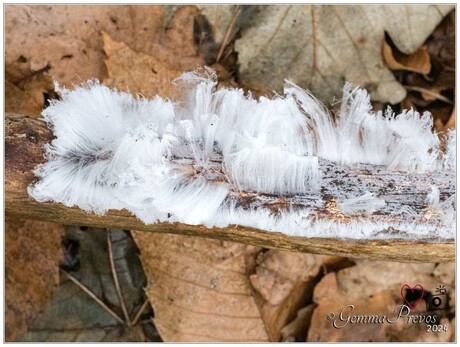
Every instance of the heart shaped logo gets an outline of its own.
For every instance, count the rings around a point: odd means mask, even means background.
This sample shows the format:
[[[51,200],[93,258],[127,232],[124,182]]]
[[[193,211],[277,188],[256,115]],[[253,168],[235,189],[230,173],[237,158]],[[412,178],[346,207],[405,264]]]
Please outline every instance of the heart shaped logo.
[[[401,295],[404,300],[407,304],[412,310],[416,308],[423,298],[424,294],[424,289],[420,284],[416,284],[412,289],[408,284],[404,284],[401,289]],[[411,301],[416,300],[415,304],[412,305],[408,299],[409,295],[411,300]],[[416,289],[422,290],[420,296],[416,293]],[[404,291],[405,287],[406,289],[410,290],[410,294],[409,291]]]

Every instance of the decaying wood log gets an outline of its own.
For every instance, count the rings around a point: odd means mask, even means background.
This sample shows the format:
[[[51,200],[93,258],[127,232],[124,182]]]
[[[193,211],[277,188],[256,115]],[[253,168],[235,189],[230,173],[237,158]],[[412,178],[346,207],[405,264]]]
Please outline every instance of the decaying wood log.
[[[438,240],[434,239],[412,240],[397,239],[381,240],[352,240],[329,238],[314,238],[289,236],[276,232],[271,232],[240,226],[231,226],[224,228],[213,228],[175,223],[160,223],[147,225],[126,211],[110,211],[105,215],[101,216],[86,212],[76,208],[69,208],[61,204],[36,202],[28,196],[27,187],[36,179],[33,172],[34,168],[45,160],[43,146],[53,140],[53,135],[44,122],[19,115],[7,114],[5,120],[5,211],[7,215],[24,218],[51,221],[66,225],[85,225],[89,226],[117,228],[198,236],[251,244],[268,248],[276,248],[294,251],[404,262],[446,262],[455,260],[455,240]],[[259,197],[255,194],[243,194],[239,197],[236,192],[235,199],[241,199],[241,204],[260,204],[276,213],[285,203],[280,198],[267,196]],[[380,190],[398,180],[397,174],[389,179],[388,172],[380,174],[379,169],[370,165],[365,169],[372,172],[373,182],[367,182],[366,185],[381,185]],[[327,182],[337,185],[346,185],[352,174],[346,167],[331,168],[335,174],[325,178]],[[325,209],[315,208],[317,215],[322,218],[350,218],[336,215],[332,201]],[[417,185],[405,188],[405,194],[413,194],[414,208],[420,208],[420,198],[417,194]],[[426,185],[431,184],[436,175],[429,174],[424,176],[419,174],[416,180]],[[393,200],[393,206],[397,206],[400,196],[393,192],[386,196]],[[440,194],[453,195],[454,184],[449,188],[444,188]],[[372,176],[366,176],[369,172],[354,173],[354,175],[361,175],[359,179],[365,181]],[[388,218],[377,214],[374,218]],[[328,164],[322,163],[327,168]]]

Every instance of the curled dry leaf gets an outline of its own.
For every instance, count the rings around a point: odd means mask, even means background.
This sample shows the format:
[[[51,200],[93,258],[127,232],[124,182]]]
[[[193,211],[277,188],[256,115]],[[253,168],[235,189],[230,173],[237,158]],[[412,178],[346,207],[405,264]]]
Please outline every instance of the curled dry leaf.
[[[384,40],[382,50],[384,59],[387,65],[390,70],[403,70],[410,71],[422,74],[428,74],[431,70],[431,62],[429,53],[427,52],[427,48],[423,46],[421,47],[415,52],[409,55],[401,53],[396,48],[392,49],[391,45]]]
[[[7,220],[5,227],[5,341],[15,341],[18,336],[24,333],[43,307],[48,303],[53,289],[59,282],[59,263],[62,257],[60,241],[64,228],[52,223],[24,220]]]

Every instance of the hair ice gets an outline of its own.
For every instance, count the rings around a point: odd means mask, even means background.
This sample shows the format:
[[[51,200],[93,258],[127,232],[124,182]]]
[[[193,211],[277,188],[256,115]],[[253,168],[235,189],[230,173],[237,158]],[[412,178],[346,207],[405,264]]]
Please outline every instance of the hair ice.
[[[27,190],[36,201],[54,201],[97,213],[126,208],[146,223],[164,221],[213,226],[239,224],[306,236],[325,235],[324,227],[342,237],[347,226],[333,221],[309,221],[310,209],[283,211],[276,217],[261,209],[240,207],[231,202],[230,194],[245,191],[282,196],[314,196],[319,200],[323,174],[319,160],[325,160],[348,165],[363,163],[382,165],[387,169],[419,173],[455,169],[455,132],[449,132],[446,153],[441,152],[439,137],[432,130],[432,117],[427,113],[420,115],[411,109],[396,115],[389,110],[384,114],[372,111],[369,96],[365,90],[346,84],[340,109],[335,118],[308,92],[288,81],[284,94],[270,99],[263,97],[257,100],[240,89],[216,88],[216,78],[212,70],[206,69],[204,74],[193,72],[184,74],[175,82],[183,96],[173,101],[157,97],[151,100],[110,89],[96,82],[88,82],[71,90],[57,87],[62,100],[53,100],[42,114],[56,137],[46,148],[47,162],[39,166],[35,172],[39,180]],[[385,206],[385,201],[370,192],[338,202],[344,214],[364,213],[371,214]],[[349,225],[349,238],[367,237],[383,225],[375,223],[366,230],[365,221],[359,220]],[[405,232],[412,233],[410,224],[398,223]],[[424,226],[417,228],[425,233],[429,228]],[[432,192],[428,198],[431,204],[435,197]],[[403,206],[400,211],[409,210]]]

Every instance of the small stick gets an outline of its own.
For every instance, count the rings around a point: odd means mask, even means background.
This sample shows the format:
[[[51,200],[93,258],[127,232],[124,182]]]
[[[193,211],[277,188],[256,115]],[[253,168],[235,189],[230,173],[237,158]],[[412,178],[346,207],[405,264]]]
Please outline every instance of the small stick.
[[[140,319],[141,315],[147,306],[150,300],[146,299],[137,313],[133,320],[132,325],[135,326],[139,319]]]
[[[234,10],[234,12],[231,19],[226,31],[222,44],[220,48],[216,59],[216,63],[218,63],[219,62],[225,48],[230,40],[231,34],[236,23],[236,21],[238,17],[241,12],[241,6],[237,5]]]
[[[88,295],[95,301],[105,310],[111,315],[119,322],[124,325],[126,323],[114,312],[103,302],[93,293],[90,290],[74,277],[67,272],[61,268],[61,272],[65,274],[68,279],[69,279],[74,283]]]
[[[404,85],[404,87],[408,90],[414,91],[427,94],[432,96],[451,105],[454,103],[451,100],[444,96],[438,93],[433,92],[427,89],[421,87]]]
[[[125,318],[125,320],[128,326],[132,326],[131,323],[129,316],[122,294],[119,284],[118,278],[115,266],[113,255],[113,252],[111,238],[110,232],[111,233],[110,229],[107,229],[107,240],[109,253],[109,257],[112,273],[115,286],[122,310]]]

